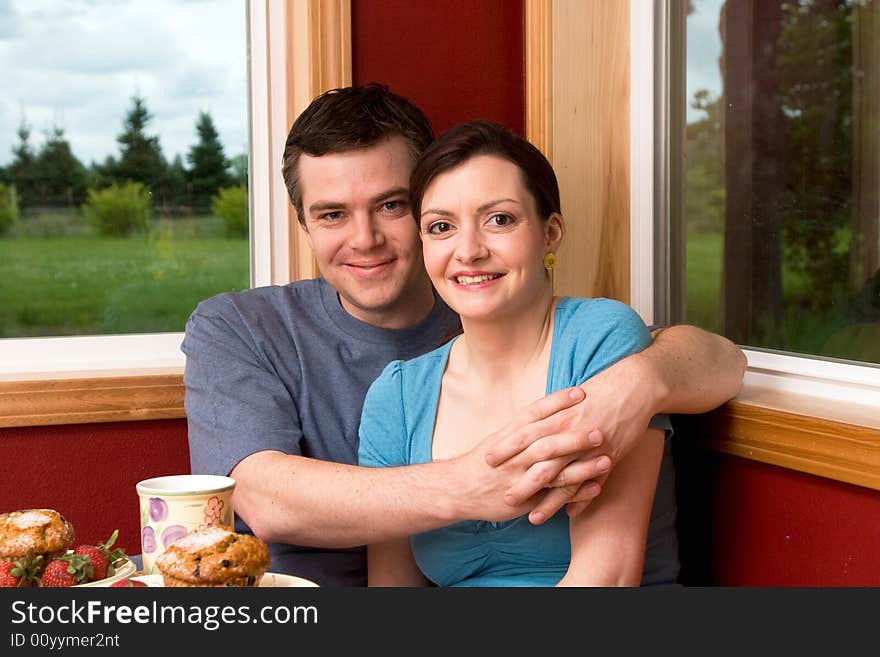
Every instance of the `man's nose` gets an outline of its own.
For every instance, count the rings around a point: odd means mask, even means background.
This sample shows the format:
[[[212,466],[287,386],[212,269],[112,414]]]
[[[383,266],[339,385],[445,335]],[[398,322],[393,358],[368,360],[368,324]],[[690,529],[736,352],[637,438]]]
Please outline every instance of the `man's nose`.
[[[382,245],[385,241],[384,236],[374,218],[368,212],[354,214],[352,225],[352,230],[349,239],[349,243],[351,248],[359,250],[368,250]]]

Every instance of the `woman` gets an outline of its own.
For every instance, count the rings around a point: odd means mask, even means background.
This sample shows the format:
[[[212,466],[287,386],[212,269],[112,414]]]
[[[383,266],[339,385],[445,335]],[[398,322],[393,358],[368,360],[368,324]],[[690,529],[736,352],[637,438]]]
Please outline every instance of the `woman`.
[[[641,319],[630,307],[609,299],[554,298],[551,272],[564,232],[557,181],[551,166],[537,149],[502,126],[478,120],[456,126],[428,148],[411,177],[412,214],[419,224],[426,270],[439,294],[461,317],[463,333],[435,351],[412,360],[391,362],[368,391],[360,427],[360,463],[369,466],[394,466],[456,457],[504,424],[515,411],[549,392],[581,383],[618,360],[647,346],[651,338]],[[636,586],[642,583],[673,583],[677,574],[671,460],[662,429],[648,428],[642,441],[617,467],[587,511],[571,520],[561,512],[536,527],[525,516],[501,523],[467,521],[412,537],[367,547],[369,585],[407,585],[540,586],[561,585]],[[652,557],[646,566],[646,539],[662,461],[663,479],[650,534]]]

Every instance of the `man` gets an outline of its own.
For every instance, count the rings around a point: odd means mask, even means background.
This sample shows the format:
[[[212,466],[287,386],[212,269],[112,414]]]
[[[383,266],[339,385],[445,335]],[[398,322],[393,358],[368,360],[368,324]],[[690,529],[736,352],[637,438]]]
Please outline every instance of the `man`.
[[[374,469],[357,467],[358,425],[366,389],[390,360],[411,358],[440,345],[461,329],[457,318],[434,292],[423,268],[418,230],[409,210],[408,185],[413,163],[434,138],[429,123],[417,107],[378,84],[330,91],[316,98],[295,122],[287,138],[282,171],[299,220],[323,276],[319,279],[219,295],[200,304],[189,320],[184,341],[186,402],[193,473],[229,474],[238,481],[234,497],[238,531],[251,531],[271,544],[272,570],[292,573],[328,585],[363,585],[366,569],[364,545],[425,531],[465,519],[506,520],[529,512],[531,522],[540,523],[568,502],[568,513],[580,513],[597,493],[611,466],[624,457],[655,413],[705,412],[737,394],[741,383],[745,358],[731,342],[693,327],[671,327],[660,332],[653,345],[578,387],[539,400],[472,451],[456,459],[406,467]]]

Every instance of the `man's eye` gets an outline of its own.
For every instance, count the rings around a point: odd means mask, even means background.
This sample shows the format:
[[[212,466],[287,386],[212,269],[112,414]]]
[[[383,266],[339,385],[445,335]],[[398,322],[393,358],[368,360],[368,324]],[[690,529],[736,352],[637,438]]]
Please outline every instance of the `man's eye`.
[[[342,218],[342,211],[330,211],[332,212],[327,212],[321,215],[320,218],[326,220],[334,221],[338,220]]]
[[[393,217],[397,217],[402,216],[408,212],[408,203],[403,200],[390,200],[382,203],[379,207],[378,211],[385,215],[389,215]]]
[[[427,233],[436,235],[441,234],[447,232],[452,229],[452,225],[447,222],[443,221],[437,221],[429,225],[426,230]]]
[[[499,213],[500,214],[495,214],[490,217],[490,222],[495,226],[499,227],[508,226],[514,223],[513,217],[507,214]]]

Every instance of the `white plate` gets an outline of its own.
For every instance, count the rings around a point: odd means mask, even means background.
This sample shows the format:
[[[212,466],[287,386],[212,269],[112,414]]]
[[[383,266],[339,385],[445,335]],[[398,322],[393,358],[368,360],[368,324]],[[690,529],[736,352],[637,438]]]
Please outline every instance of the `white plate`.
[[[108,577],[104,579],[78,585],[80,587],[108,587],[113,583],[119,580],[133,575],[137,571],[135,564],[130,560],[125,557],[124,561],[116,565],[114,575]]]
[[[306,579],[289,575],[277,573],[266,573],[259,583],[259,587],[318,587],[316,583]],[[163,580],[161,574],[151,574],[132,577],[130,579],[141,581],[152,587],[163,587]]]

